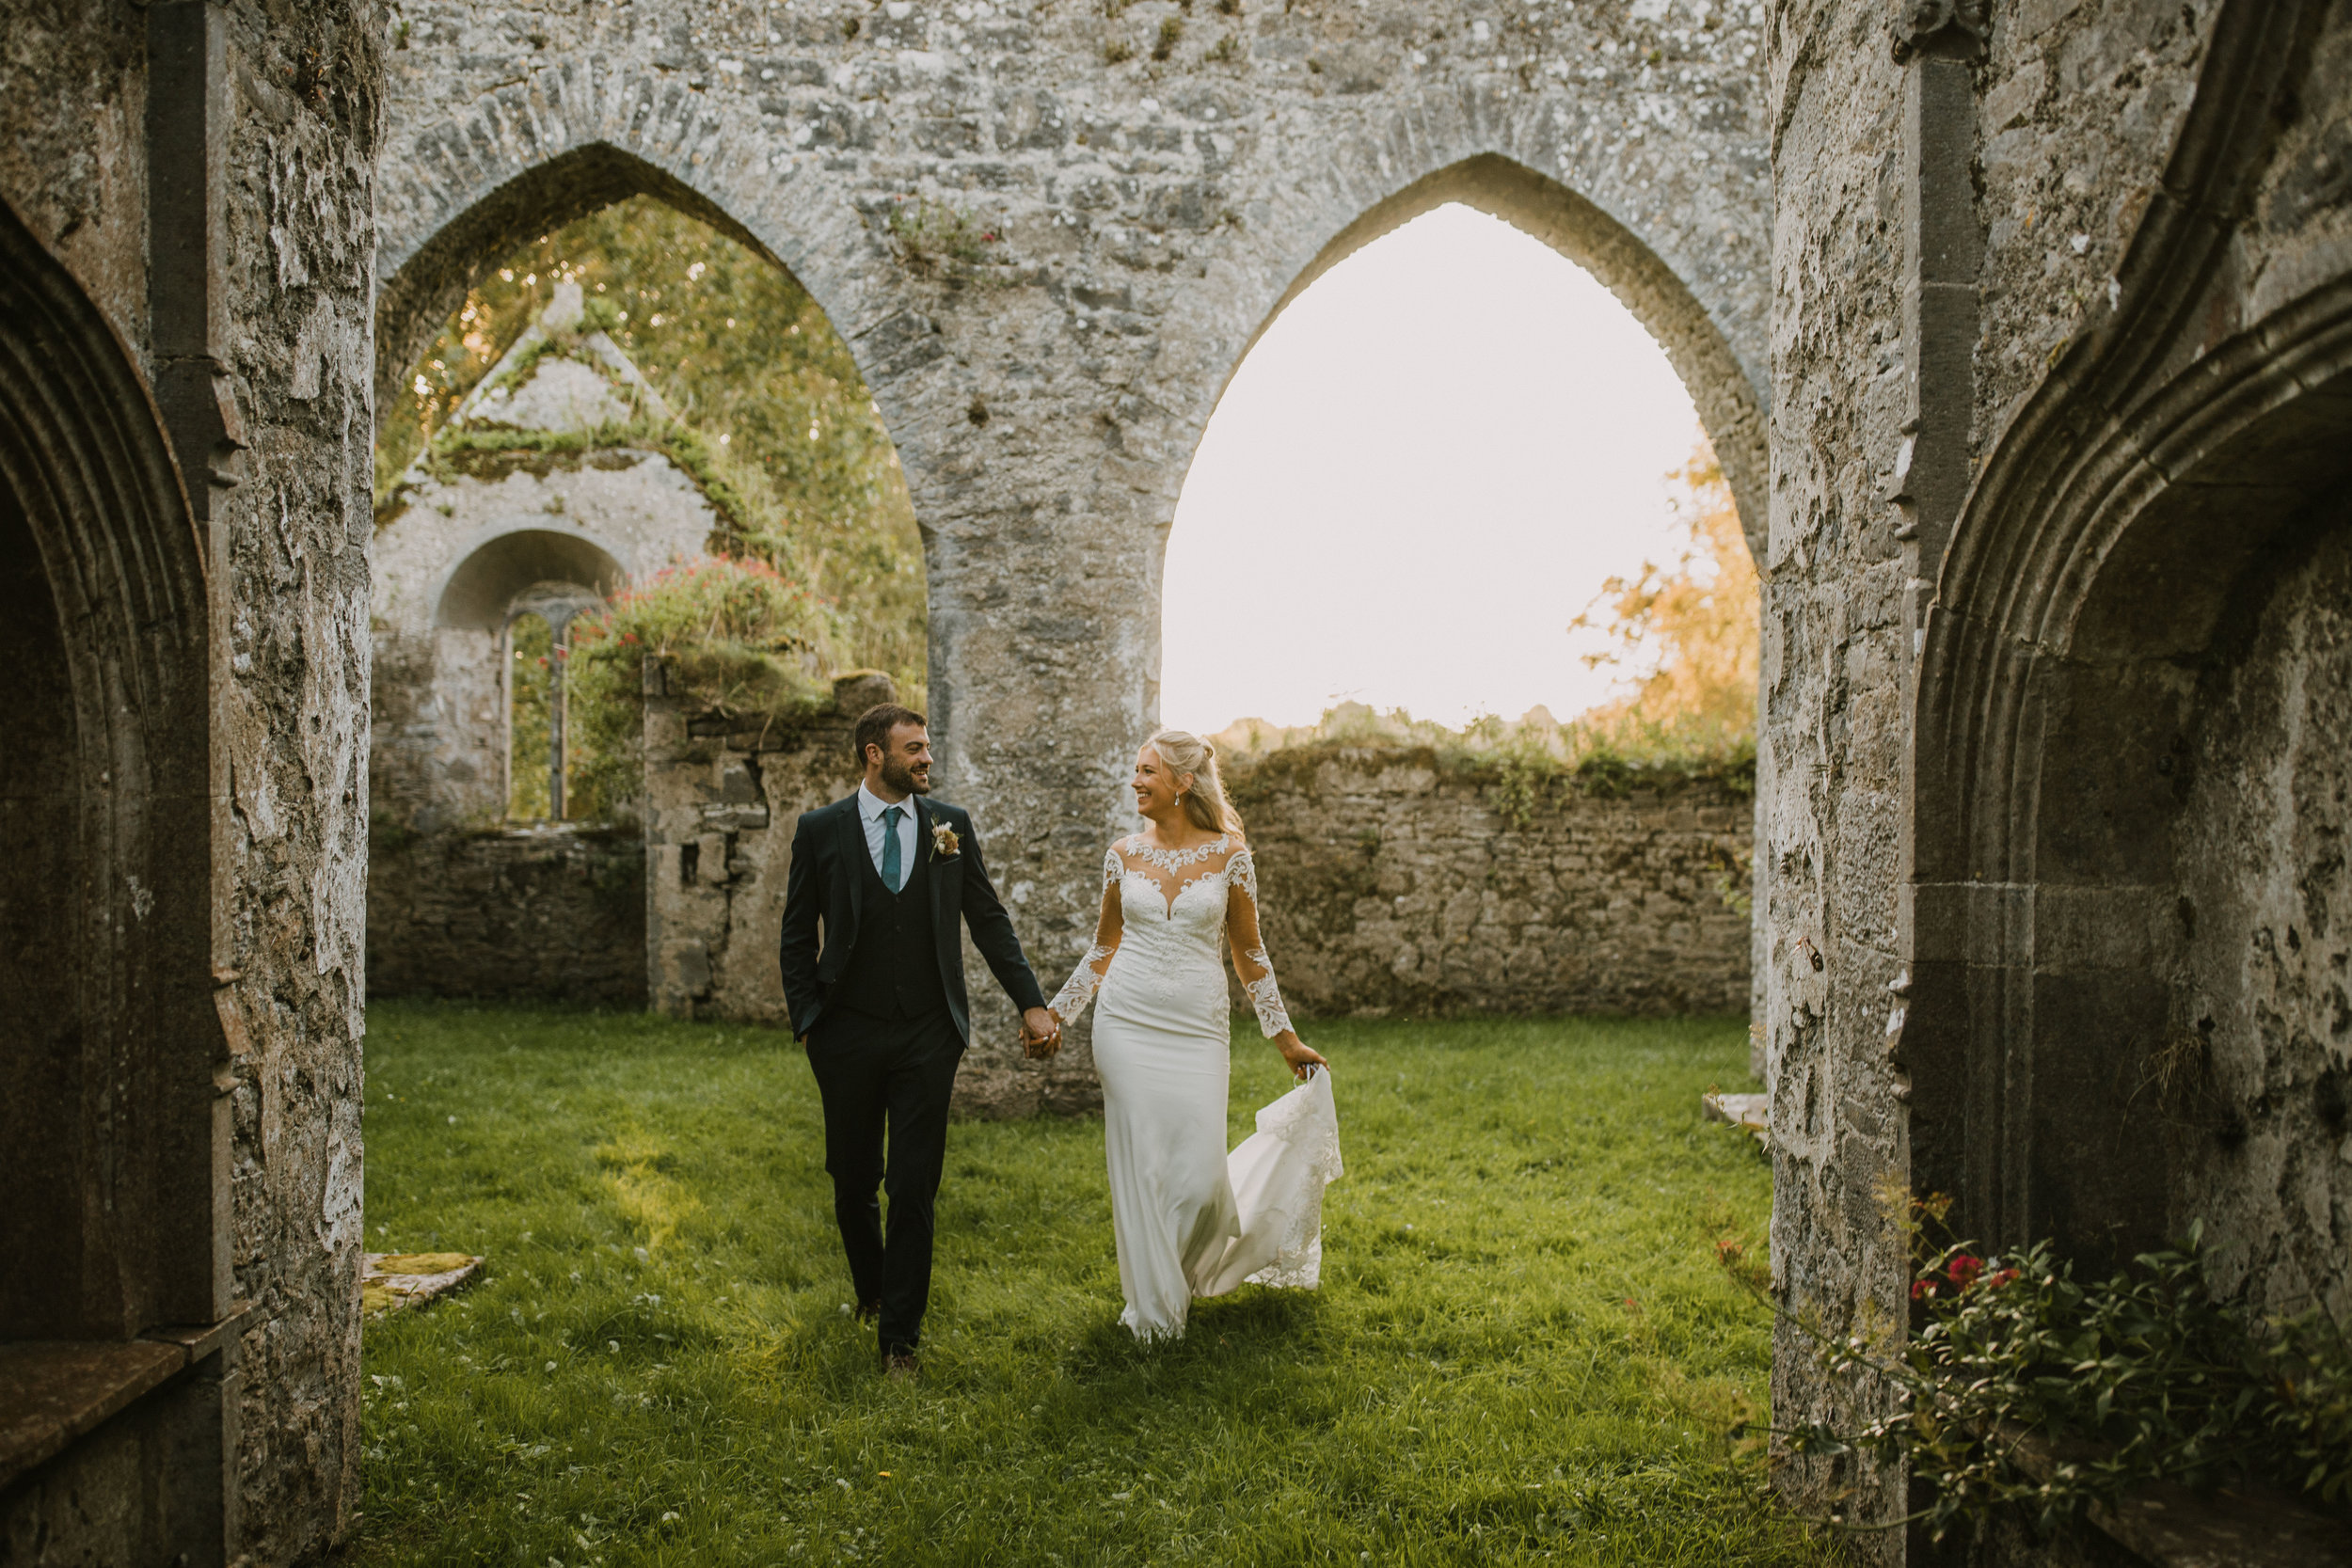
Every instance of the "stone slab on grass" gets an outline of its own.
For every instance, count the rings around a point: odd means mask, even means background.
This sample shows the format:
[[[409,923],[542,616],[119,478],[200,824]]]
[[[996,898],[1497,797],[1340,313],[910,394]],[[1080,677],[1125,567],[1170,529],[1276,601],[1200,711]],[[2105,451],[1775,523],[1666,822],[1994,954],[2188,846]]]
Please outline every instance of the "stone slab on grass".
[[[418,1254],[366,1254],[361,1295],[363,1313],[371,1316],[425,1303],[457,1289],[476,1277],[485,1260],[485,1257],[459,1253],[425,1253]]]
[[[1706,1119],[1725,1123],[1750,1132],[1763,1148],[1770,1149],[1769,1095],[1763,1093],[1731,1094],[1710,1089],[1701,1098]]]

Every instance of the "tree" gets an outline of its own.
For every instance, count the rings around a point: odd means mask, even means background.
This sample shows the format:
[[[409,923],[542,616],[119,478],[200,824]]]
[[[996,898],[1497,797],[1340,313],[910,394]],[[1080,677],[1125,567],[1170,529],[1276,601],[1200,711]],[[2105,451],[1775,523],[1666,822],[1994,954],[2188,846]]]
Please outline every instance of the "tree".
[[[1734,503],[1711,448],[1703,439],[1685,465],[1669,476],[1676,510],[1687,530],[1689,545],[1669,567],[1645,561],[1638,577],[1611,578],[1570,629],[1600,631],[1612,645],[1585,657],[1588,666],[1627,670],[1632,685],[1625,696],[1584,714],[1581,723],[1617,750],[1632,753],[1664,752],[1721,756],[1754,747],[1759,626],[1758,578]]]

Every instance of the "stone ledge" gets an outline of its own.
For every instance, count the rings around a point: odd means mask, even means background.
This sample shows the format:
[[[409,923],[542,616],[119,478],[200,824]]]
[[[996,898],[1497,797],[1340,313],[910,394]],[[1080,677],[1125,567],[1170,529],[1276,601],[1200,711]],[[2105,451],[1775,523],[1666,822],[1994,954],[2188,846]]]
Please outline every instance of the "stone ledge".
[[[255,1305],[245,1301],[216,1323],[156,1328],[138,1339],[123,1341],[32,1341],[0,1344],[0,1488],[4,1488],[190,1366],[225,1348],[251,1317]]]
[[[2288,1495],[2265,1489],[2223,1489],[2207,1495],[2173,1484],[2146,1487],[2114,1504],[2093,1507],[2090,1519],[2105,1533],[2157,1568],[2352,1568],[2352,1523],[2319,1513]]]
[[[2113,1503],[2094,1503],[2088,1512],[2095,1528],[2153,1568],[2352,1568],[2352,1525],[2340,1515],[2322,1513],[2282,1490],[2253,1484],[2202,1492],[2174,1483],[2161,1482],[2143,1486]],[[2056,1466],[2049,1444],[2031,1435],[2015,1433],[2014,1456],[2028,1473],[2046,1481]]]
[[[1751,1133],[1761,1147],[1769,1151],[1771,1145],[1769,1119],[1770,1095],[1762,1093],[1730,1094],[1709,1089],[1702,1098],[1703,1114],[1707,1120],[1724,1123]]]

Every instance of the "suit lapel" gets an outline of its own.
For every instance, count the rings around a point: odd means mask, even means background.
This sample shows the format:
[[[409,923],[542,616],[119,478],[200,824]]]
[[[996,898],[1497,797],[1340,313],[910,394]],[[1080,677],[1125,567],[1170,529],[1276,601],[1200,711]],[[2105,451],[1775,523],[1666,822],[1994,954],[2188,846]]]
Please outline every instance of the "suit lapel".
[[[862,920],[863,878],[860,874],[862,863],[869,859],[859,801],[854,794],[844,804],[839,828],[843,854],[853,857],[845,863],[852,920]]]
[[[932,814],[921,797],[914,797],[915,807],[915,822],[917,833],[916,854],[918,861],[926,866],[928,888],[935,921],[939,915],[943,879],[940,875],[936,858],[933,854]]]

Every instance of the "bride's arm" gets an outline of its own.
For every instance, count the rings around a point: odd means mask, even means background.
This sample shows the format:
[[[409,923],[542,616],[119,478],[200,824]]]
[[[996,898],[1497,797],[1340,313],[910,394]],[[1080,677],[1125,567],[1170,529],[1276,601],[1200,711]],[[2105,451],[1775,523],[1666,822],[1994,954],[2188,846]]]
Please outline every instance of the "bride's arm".
[[[1291,1025],[1260,930],[1258,892],[1252,852],[1245,846],[1234,849],[1228,865],[1228,934],[1237,973],[1250,997],[1263,1035],[1271,1040],[1297,1074],[1304,1076],[1307,1068],[1327,1064],[1321,1055],[1304,1045]]]
[[[1104,892],[1095,941],[1049,1006],[1066,1026],[1078,1021],[1104,978],[1123,934],[1123,919],[1119,888],[1123,867],[1115,846],[1106,852],[1104,867]]]

